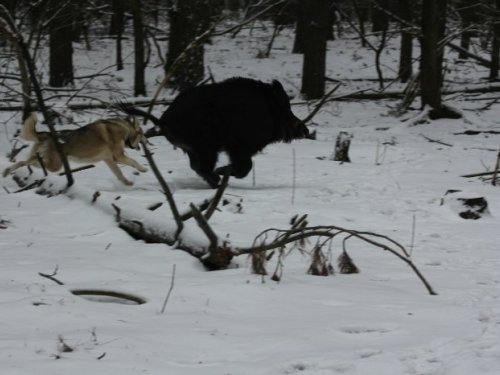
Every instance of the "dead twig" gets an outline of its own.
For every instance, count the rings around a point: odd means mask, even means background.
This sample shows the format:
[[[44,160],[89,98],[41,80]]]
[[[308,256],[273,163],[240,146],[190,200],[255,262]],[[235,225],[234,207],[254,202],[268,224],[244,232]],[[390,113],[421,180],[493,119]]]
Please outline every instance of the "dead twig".
[[[228,183],[231,173],[231,168],[232,167],[228,166],[225,171],[223,178],[216,192],[209,205],[205,214],[205,219],[208,221],[211,217],[215,211],[222,197],[224,192],[228,185]]]
[[[86,165],[84,166],[79,167],[72,169],[71,168],[71,173],[74,173],[89,169],[96,167],[93,165]],[[66,173],[65,171],[58,173],[59,176],[63,176],[67,174]]]
[[[497,158],[494,171],[492,178],[492,185],[495,186],[496,186],[496,181],[500,167],[500,150],[497,155]]]
[[[313,118],[319,111],[328,100],[334,92],[338,90],[338,88],[343,84],[339,82],[336,86],[331,89],[328,93],[323,96],[319,102],[315,105],[314,109],[310,112],[306,118],[302,119],[302,122],[305,124],[311,121]]]
[[[56,278],[55,277],[57,274],[58,270],[58,266],[57,264],[52,274],[47,274],[39,272],[39,276],[49,279],[53,281],[59,285],[63,285],[65,284]]]
[[[432,143],[436,143],[449,147],[453,147],[453,145],[443,142],[438,140],[432,139],[422,134],[420,134],[423,138]]]
[[[163,314],[165,312],[166,306],[170,297],[172,291],[174,287],[175,279],[176,268],[176,264],[174,264],[172,268],[172,275],[171,280],[170,287],[168,291],[161,310],[161,314]]]

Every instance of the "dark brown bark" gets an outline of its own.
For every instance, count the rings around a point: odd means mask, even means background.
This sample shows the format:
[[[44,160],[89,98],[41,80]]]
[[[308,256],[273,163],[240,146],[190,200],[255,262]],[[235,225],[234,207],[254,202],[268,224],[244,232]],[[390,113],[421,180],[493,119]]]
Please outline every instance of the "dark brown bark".
[[[365,30],[365,23],[368,17],[368,2],[364,0],[353,0],[353,4],[356,15],[358,19],[359,24],[359,28],[361,36],[362,47],[366,47]]]
[[[124,1],[122,0],[112,0],[111,5],[111,15],[109,33],[111,35],[116,35],[120,32],[120,28],[123,27],[123,20],[120,20],[120,14],[121,12],[123,18],[123,15]]]
[[[170,36],[165,71],[167,72],[176,59],[189,44],[210,27],[211,22],[214,14],[213,0],[182,0],[177,2],[177,6],[169,12],[170,20]],[[204,79],[204,44],[200,43],[188,51],[187,55],[182,64],[176,71],[172,78],[172,83],[182,90],[194,86]]]
[[[407,83],[412,74],[412,63],[413,37],[411,33],[407,31],[407,25],[401,23],[401,43],[400,56],[398,76],[402,83]],[[411,24],[413,21],[413,16],[411,4],[410,0],[399,0],[399,14],[402,20],[407,21]]]
[[[295,36],[293,48],[292,53],[296,53],[299,54],[304,53],[305,40],[306,26],[306,20],[304,11],[305,7],[306,0],[298,0],[297,5],[297,19],[295,31]]]
[[[305,0],[305,7],[304,11],[306,19],[306,42],[304,46],[304,56],[301,92],[305,95],[307,99],[318,99],[324,96],[325,90],[325,75],[326,53],[328,18],[328,0]]]
[[[50,0],[50,14],[52,17],[49,23],[49,31],[50,35],[49,46],[49,85],[55,87],[63,87],[69,84],[73,84],[73,50],[72,46],[73,32],[73,14],[72,3],[69,1],[60,2],[55,0]]]
[[[131,8],[133,17],[134,39],[134,96],[146,95],[145,74],[145,67],[146,69],[145,58],[144,42],[145,37],[142,12],[141,7],[141,0],[131,0]]]
[[[372,32],[380,32],[388,29],[388,18],[386,10],[389,10],[389,0],[373,0],[377,3],[371,5],[372,27]]]
[[[473,21],[475,9],[475,6],[468,0],[460,0],[457,5],[457,9],[461,19],[461,25],[462,31],[460,41],[460,47],[464,50],[459,52],[459,59],[466,59],[469,57],[465,51],[469,50],[471,34],[470,27]]]
[[[112,9],[112,13],[110,29],[110,35],[116,35],[116,66],[117,70],[124,70],[122,48],[122,40],[124,29],[124,17],[125,5],[124,1],[120,0],[113,0]]]
[[[17,2],[17,0],[0,0],[0,4],[4,6],[10,14],[11,14],[13,18],[15,13]]]
[[[422,106],[429,105],[432,109],[432,117],[438,118],[445,114],[445,109],[442,104],[442,96],[441,92],[442,86],[442,75],[443,45],[441,44],[444,37],[447,2],[446,0],[423,0],[422,7],[422,26],[421,49],[420,74],[421,98]]]
[[[495,0],[496,12],[496,16],[493,17],[493,38],[492,43],[491,62],[489,79],[494,80],[498,79],[498,77],[500,66],[500,0]]]

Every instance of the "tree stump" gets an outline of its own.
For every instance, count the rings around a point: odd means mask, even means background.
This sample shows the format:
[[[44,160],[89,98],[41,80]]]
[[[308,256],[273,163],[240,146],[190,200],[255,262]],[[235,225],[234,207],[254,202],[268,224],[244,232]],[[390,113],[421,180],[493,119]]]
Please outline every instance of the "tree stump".
[[[348,154],[351,141],[353,137],[350,133],[342,131],[337,137],[336,141],[334,154],[330,158],[330,160],[344,162],[351,162]]]

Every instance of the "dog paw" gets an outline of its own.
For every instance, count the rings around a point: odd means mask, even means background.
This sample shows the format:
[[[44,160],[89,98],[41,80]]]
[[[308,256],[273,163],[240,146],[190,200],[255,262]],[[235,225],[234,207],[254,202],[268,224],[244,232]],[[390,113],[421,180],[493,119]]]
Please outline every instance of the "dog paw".
[[[7,177],[10,172],[10,168],[6,168],[3,172],[2,175],[3,177]]]
[[[144,173],[148,171],[148,168],[147,168],[143,166],[140,167],[142,168],[137,169],[142,173]]]

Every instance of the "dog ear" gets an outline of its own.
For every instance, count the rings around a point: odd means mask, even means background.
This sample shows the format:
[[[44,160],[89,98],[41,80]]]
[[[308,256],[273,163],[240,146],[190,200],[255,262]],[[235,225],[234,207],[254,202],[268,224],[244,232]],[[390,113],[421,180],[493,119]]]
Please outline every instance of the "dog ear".
[[[147,143],[147,138],[146,138],[142,129],[140,125],[140,123],[135,116],[132,116],[132,120],[134,125],[134,129],[135,129],[139,138],[139,140]]]
[[[134,127],[138,132],[141,129],[140,126],[139,122],[135,116],[131,116],[131,120],[134,125]]]
[[[141,128],[140,129],[140,124],[136,117],[132,115],[128,115],[130,116],[127,116],[127,120],[133,127],[135,131],[140,132]]]

